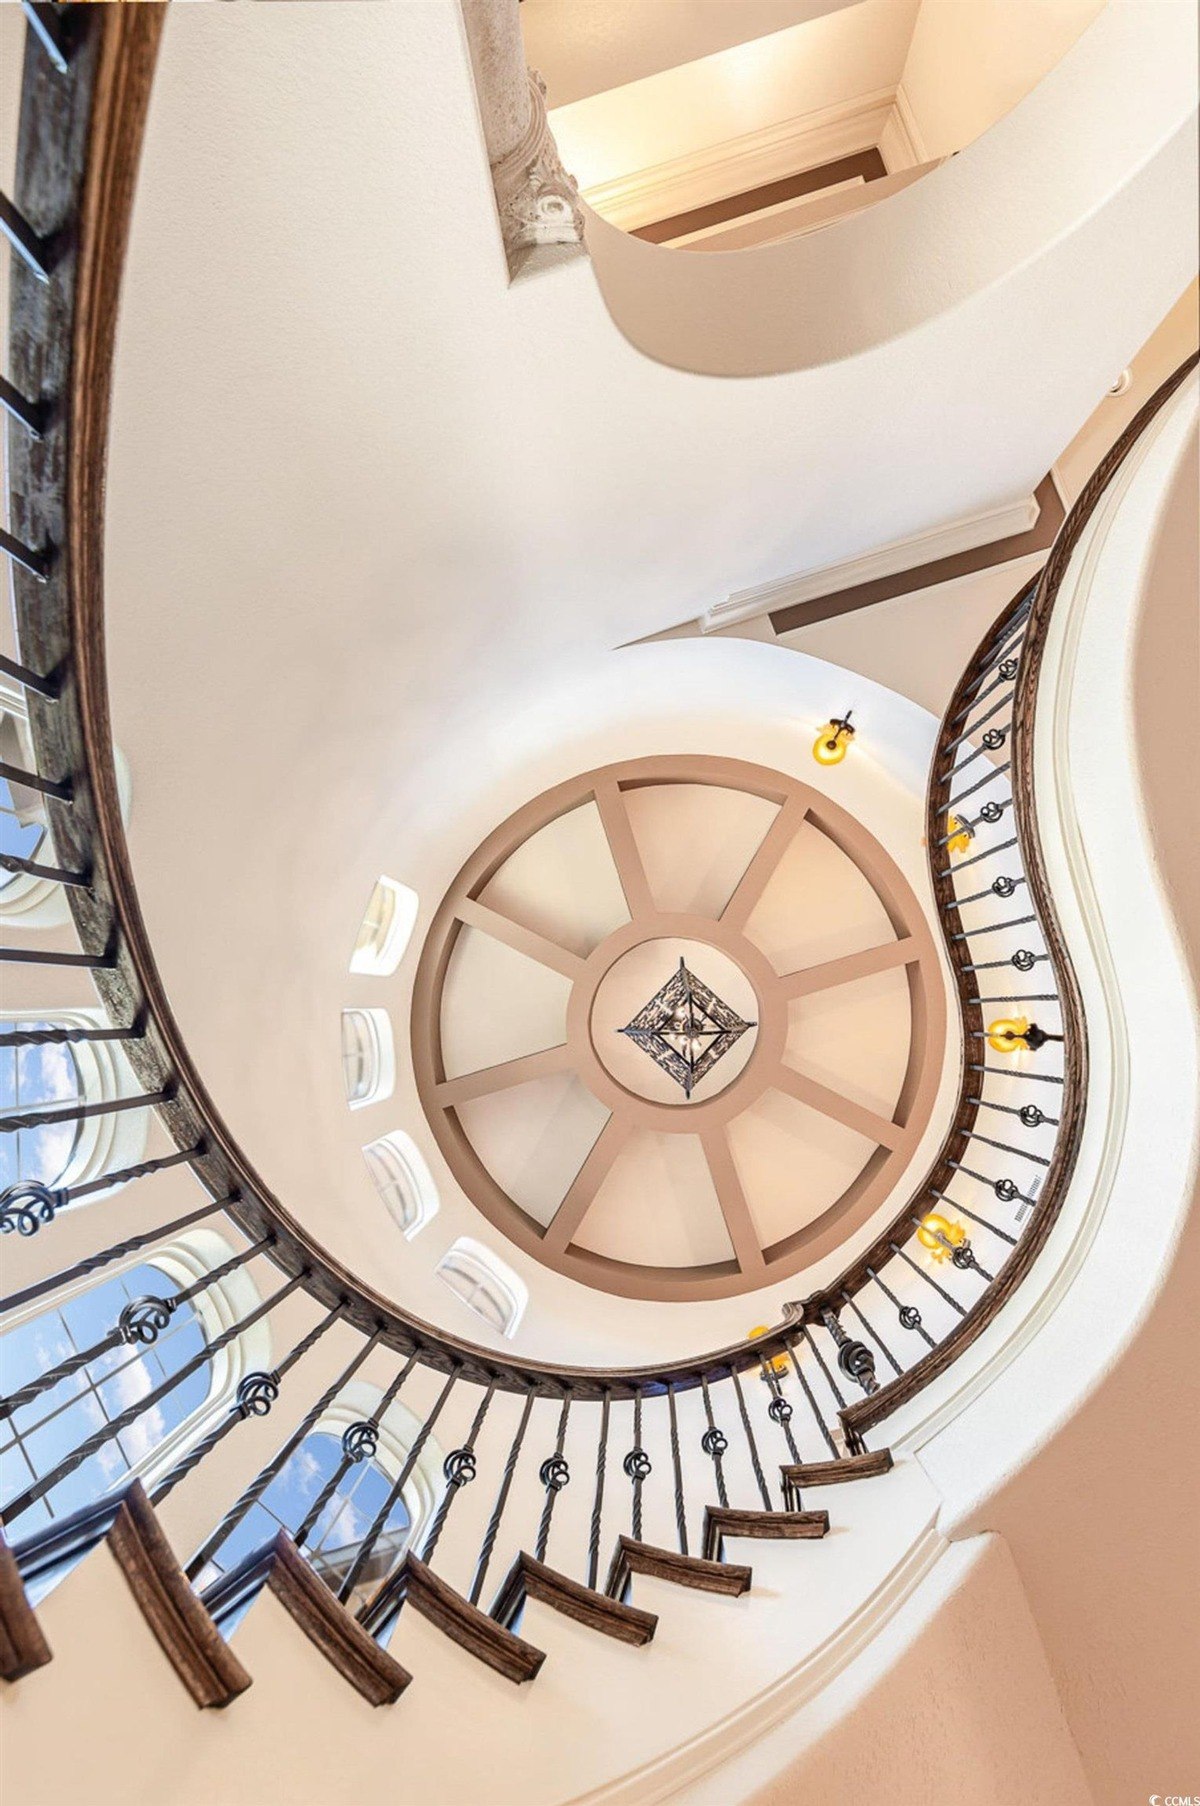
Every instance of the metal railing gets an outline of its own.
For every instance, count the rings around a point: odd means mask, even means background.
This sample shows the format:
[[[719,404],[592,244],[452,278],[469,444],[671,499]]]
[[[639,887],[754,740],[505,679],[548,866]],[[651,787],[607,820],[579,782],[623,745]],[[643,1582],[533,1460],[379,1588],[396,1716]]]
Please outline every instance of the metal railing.
[[[321,1571],[366,1627],[381,1637],[430,1567],[455,1513],[455,1598],[466,1613],[481,1609],[500,1539],[576,1570],[590,1594],[620,1603],[628,1577],[619,1546],[605,1581],[606,1539],[657,1537],[691,1562],[719,1551],[722,1513],[769,1512],[783,1534],[817,1534],[820,1516],[800,1508],[808,1477],[866,1457],[866,1434],[944,1369],[1003,1306],[1045,1240],[1069,1180],[1083,1118],[1087,1065],[1081,1006],[1044,879],[1035,818],[1031,752],[1038,660],[1063,561],[1059,559],[1005,611],[964,674],[942,725],[927,794],[929,850],[940,922],[958,995],[964,1053],[954,1120],[932,1170],[865,1252],[761,1338],[659,1367],[591,1369],[520,1360],[451,1336],[408,1314],[333,1261],[266,1186],[217,1113],[170,1011],[141,916],[119,811],[105,678],[102,580],[103,484],[114,323],[141,133],[163,8],[30,7],[16,195],[0,216],[14,248],[10,378],[1,394],[10,415],[10,522],[2,543],[12,565],[21,655],[2,668],[24,691],[36,767],[3,775],[38,801],[53,859],[0,856],[2,871],[63,887],[80,951],[47,952],[20,936],[0,957],[28,965],[73,963],[87,972],[112,1026],[62,1029],[23,1022],[0,1037],[8,1051],[100,1038],[119,1041],[140,1090],[84,1106],[11,1112],[0,1121],[3,1136],[90,1112],[152,1111],[172,1149],[72,1186],[20,1178],[0,1196],[5,1250],[46,1234],[90,1195],[97,1251],[0,1299],[0,1328],[200,1225],[222,1224],[234,1250],[218,1273],[119,1316],[96,1341],[19,1380],[0,1407],[0,1426],[116,1348],[150,1348],[182,1301],[234,1273],[253,1280],[258,1300],[181,1366],[0,1501],[0,1515],[26,1578],[49,1573],[106,1532],[119,1493],[27,1533],[36,1506],[260,1322],[295,1322],[298,1299],[314,1321],[287,1333],[272,1370],[248,1372],[171,1465],[145,1468],[152,1503],[188,1481],[238,1427],[277,1408],[291,1427],[238,1497],[212,1499],[212,1529],[186,1566],[221,1623],[235,1615],[271,1568],[266,1548],[211,1581],[223,1547],[353,1382],[372,1380],[379,1404],[343,1432],[341,1463],[291,1534],[299,1549],[356,1464],[375,1458],[392,1405],[413,1399],[407,1449],[370,1524]],[[103,1243],[116,1193],[183,1165],[197,1180],[197,1206],[155,1227]],[[448,1441],[434,1504],[412,1540],[395,1530],[437,1429]],[[337,1377],[315,1395],[303,1359],[328,1334],[344,1346]],[[479,1506],[465,1508],[460,1495],[486,1467]],[[494,1622],[513,1619],[511,1588],[493,1606]],[[1075,509],[1062,533],[1067,551],[1086,514]],[[568,1483],[587,1501],[563,1516]]]

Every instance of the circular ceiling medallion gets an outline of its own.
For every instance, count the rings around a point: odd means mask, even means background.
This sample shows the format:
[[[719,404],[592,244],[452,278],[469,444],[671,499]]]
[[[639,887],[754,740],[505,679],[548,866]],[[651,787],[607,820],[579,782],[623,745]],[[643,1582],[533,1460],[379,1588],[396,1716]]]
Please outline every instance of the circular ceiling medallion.
[[[497,1228],[543,1263],[608,1292],[662,1300],[725,1297],[782,1279],[840,1245],[888,1196],[922,1136],[937,1090],[944,1050],[945,996],[934,943],[914,893],[890,856],[856,820],[809,785],[774,770],[721,757],[654,757],[593,770],[544,793],[504,822],[468,860],[440,905],[423,947],[413,999],[413,1051],[419,1094],[438,1144],[461,1188]],[[755,1195],[764,1144],[775,1136],[769,1200]],[[677,874],[686,865],[698,873],[688,893]],[[880,1063],[877,1044],[890,1035],[897,1046]]]

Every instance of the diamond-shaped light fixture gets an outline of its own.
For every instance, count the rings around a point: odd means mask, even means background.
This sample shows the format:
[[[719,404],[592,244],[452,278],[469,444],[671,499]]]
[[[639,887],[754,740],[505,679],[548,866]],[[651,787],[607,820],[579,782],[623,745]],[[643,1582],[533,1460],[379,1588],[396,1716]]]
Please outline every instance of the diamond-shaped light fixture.
[[[629,1037],[681,1086],[689,1100],[695,1087],[753,1024],[744,1020],[688,969],[681,956],[678,969],[619,1033]]]

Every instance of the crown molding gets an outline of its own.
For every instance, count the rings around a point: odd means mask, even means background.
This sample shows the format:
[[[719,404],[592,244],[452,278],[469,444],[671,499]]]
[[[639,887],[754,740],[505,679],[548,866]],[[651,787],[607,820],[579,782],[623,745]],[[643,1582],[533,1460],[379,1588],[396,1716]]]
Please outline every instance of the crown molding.
[[[612,223],[629,231],[879,145],[895,108],[896,90],[889,86],[822,109],[774,123],[754,131],[583,189],[583,200]],[[891,131],[898,144],[905,140],[902,127]]]
[[[708,632],[815,599],[1031,531],[1039,517],[1039,504],[1034,494],[1019,500],[959,518],[951,522],[884,545],[871,552],[813,570],[793,574],[756,587],[732,592],[725,601],[713,604],[700,618],[701,631]]]

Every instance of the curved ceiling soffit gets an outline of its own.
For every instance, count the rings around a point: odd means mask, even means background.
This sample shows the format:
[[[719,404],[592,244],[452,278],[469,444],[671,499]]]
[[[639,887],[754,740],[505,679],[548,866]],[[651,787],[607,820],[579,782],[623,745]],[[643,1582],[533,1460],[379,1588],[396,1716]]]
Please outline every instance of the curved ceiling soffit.
[[[659,756],[602,767],[561,783],[513,813],[468,858],[434,914],[422,951],[411,1004],[413,1057],[419,1096],[440,1150],[462,1191],[505,1236],[543,1265],[621,1297],[676,1301],[733,1297],[784,1279],[841,1246],[893,1193],[927,1129],[942,1073],[946,1027],[945,991],[934,940],[917,897],[893,860],[859,821],[816,789],[779,771],[727,757]],[[615,1164],[642,1132],[695,1138],[730,1242],[730,1257],[676,1265],[616,1257],[585,1245],[584,1221]],[[671,786],[711,786],[769,803],[776,809],[725,903],[715,911],[662,909],[653,896],[627,807],[631,792]],[[483,897],[508,861],[547,826],[594,802],[629,915],[582,954],[514,919]],[[461,1072],[449,1071],[445,1031],[447,983],[464,930],[476,931],[566,981],[565,1033],[559,1042]],[[891,970],[907,979],[907,1050],[890,1109],[869,1108],[798,1070],[788,1057],[789,1013],[794,1001]],[[604,1120],[546,1223],[522,1206],[497,1179],[470,1130],[468,1105],[559,1074],[576,1080],[603,1111]],[[779,969],[748,930],[754,910],[802,829],[817,831],[867,886],[891,929],[881,942],[798,969]],[[768,1239],[745,1192],[733,1146],[733,1127],[770,1092],[790,1098],[859,1138],[852,1177],[812,1215]],[[683,1090],[680,998],[670,991],[685,980],[708,1009],[691,1023],[701,1062],[693,1089]],[[668,1019],[656,1012],[661,985],[668,994]],[[489,1000],[481,990],[472,1003],[486,1013]],[[720,1013],[732,1003],[731,1025]]]

